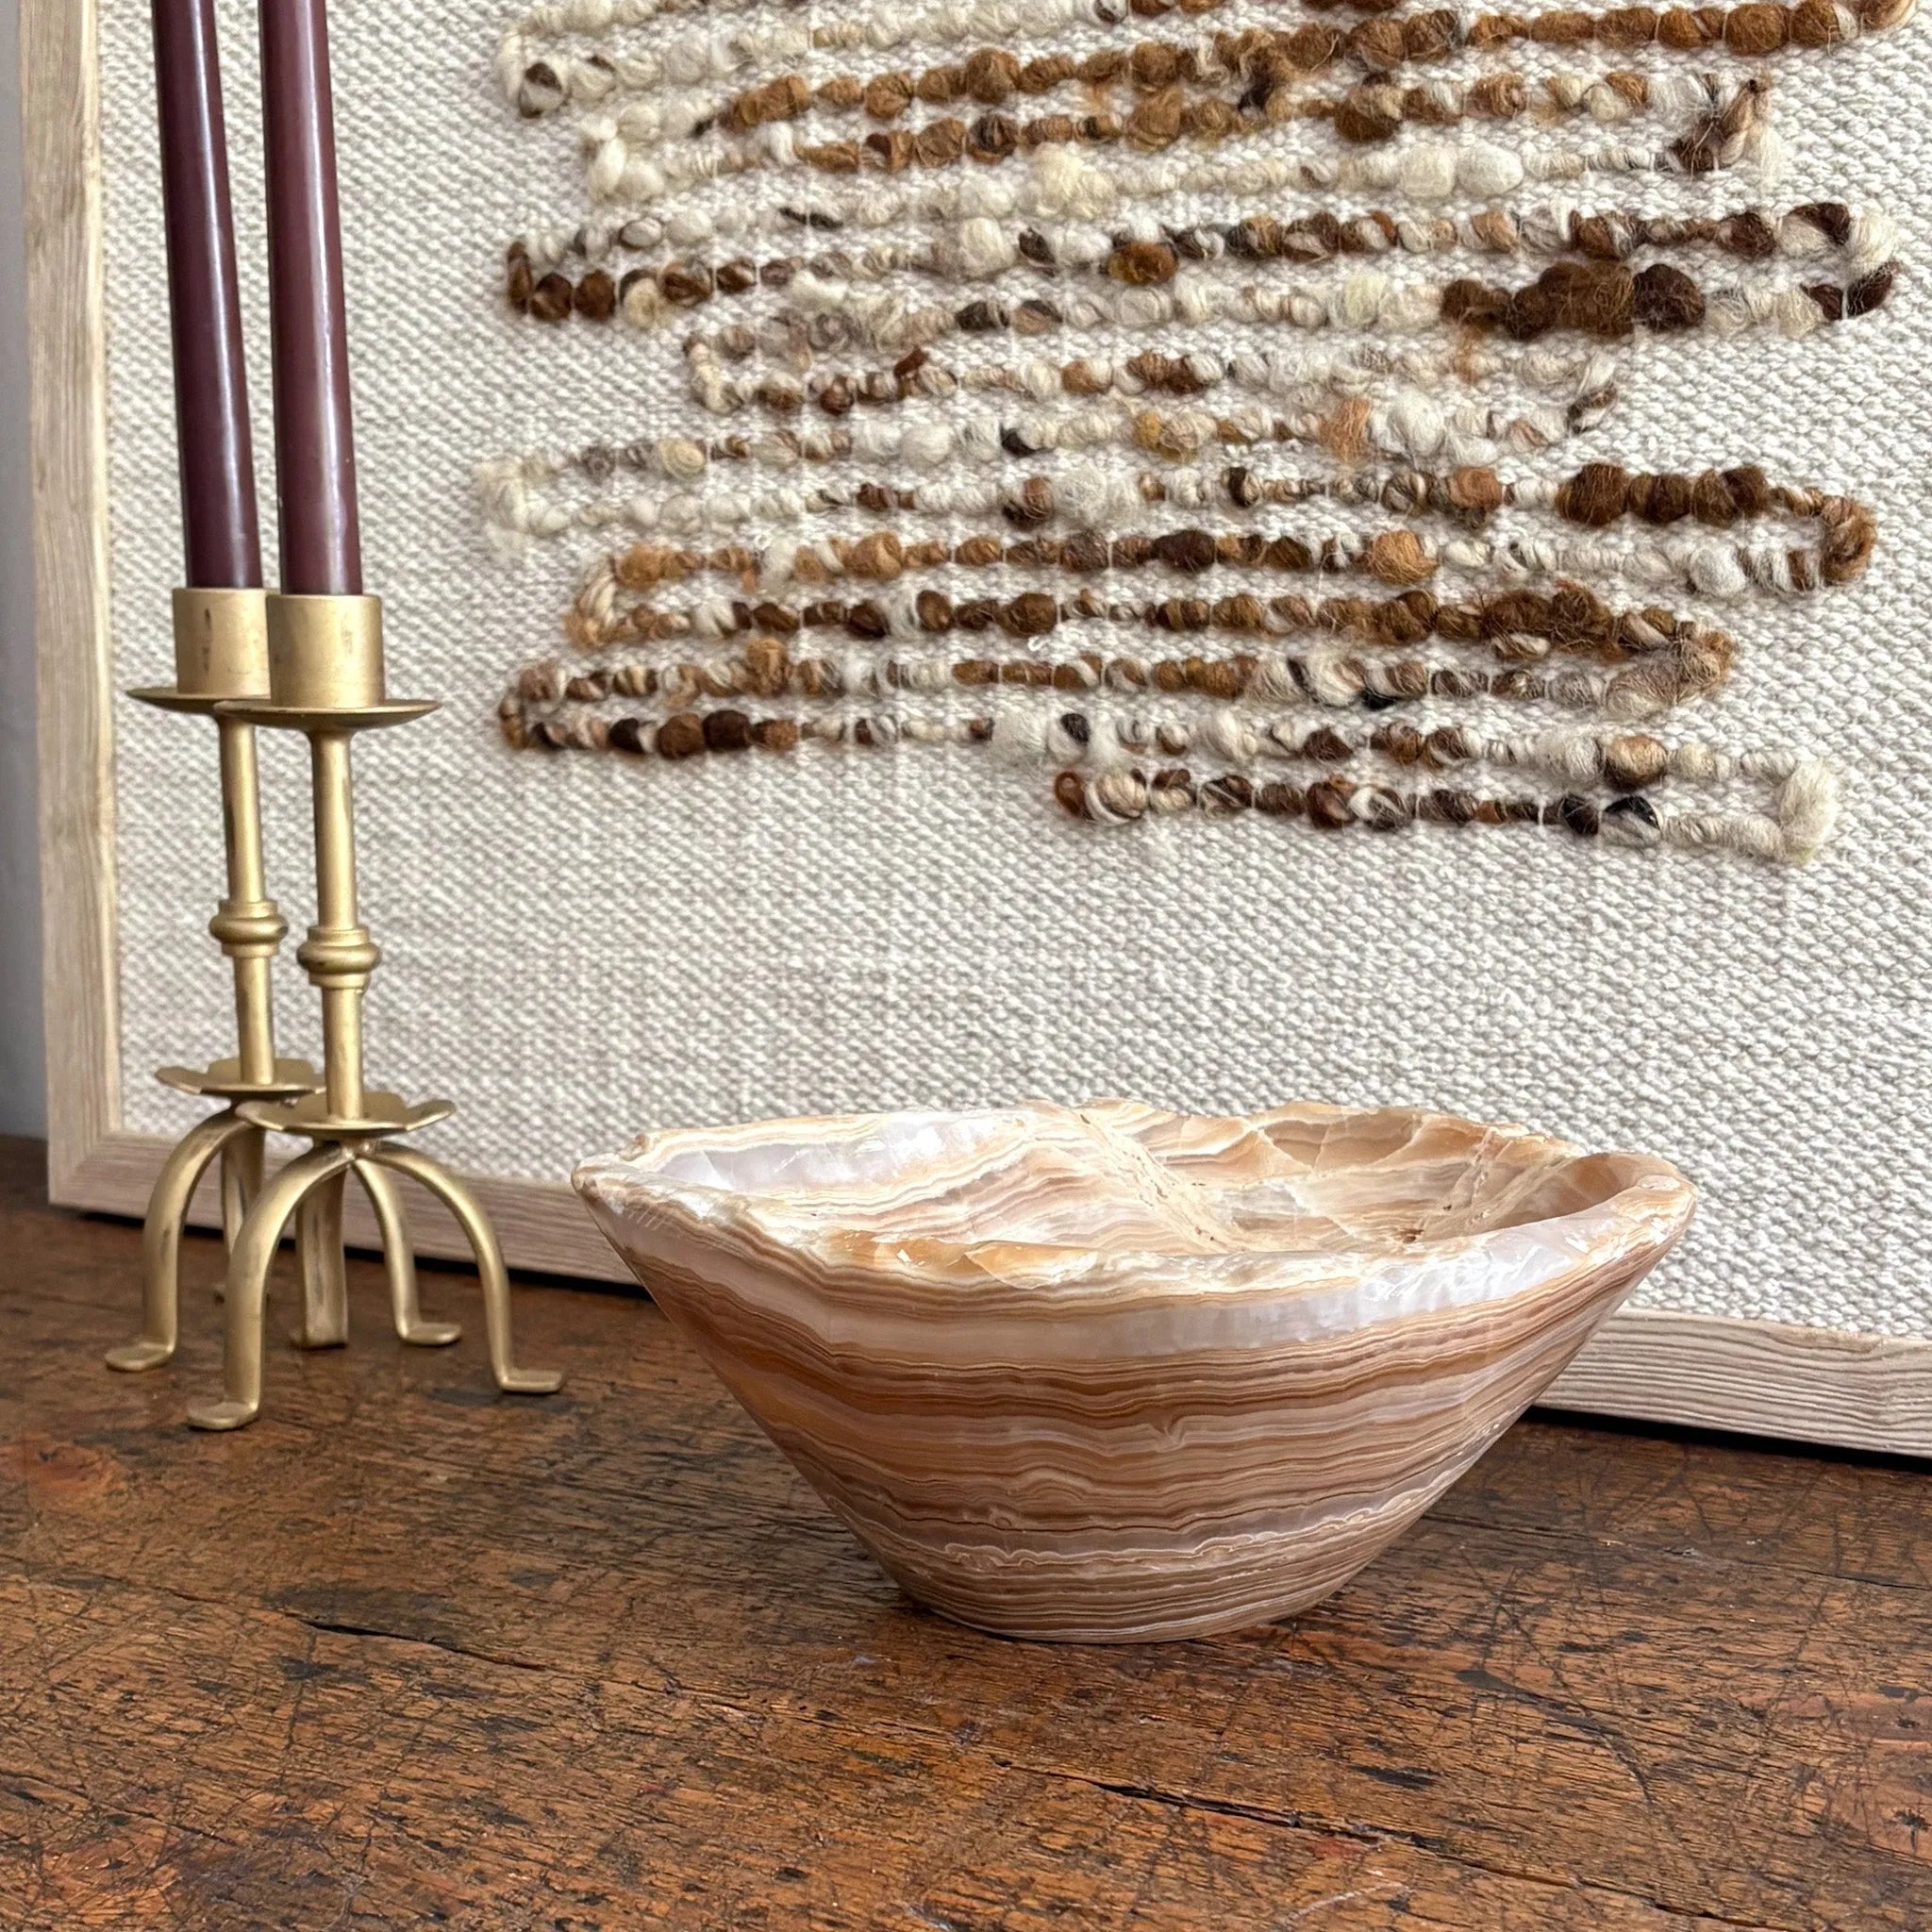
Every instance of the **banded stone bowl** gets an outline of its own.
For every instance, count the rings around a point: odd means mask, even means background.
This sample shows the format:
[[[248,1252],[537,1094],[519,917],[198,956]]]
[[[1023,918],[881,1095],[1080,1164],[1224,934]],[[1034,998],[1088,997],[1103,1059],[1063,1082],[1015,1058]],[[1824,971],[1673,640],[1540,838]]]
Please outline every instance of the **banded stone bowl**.
[[[1126,1103],[826,1119],[656,1134],[579,1170],[575,1182],[612,1244],[732,1392],[891,1575],[913,1596],[963,1624],[1026,1639],[1103,1641],[1194,1637],[1283,1618],[1333,1592],[1417,1519],[1538,1396],[1685,1231],[1695,1190],[1665,1162],[1425,1113],[1297,1106],[1246,1119],[1182,1117]]]

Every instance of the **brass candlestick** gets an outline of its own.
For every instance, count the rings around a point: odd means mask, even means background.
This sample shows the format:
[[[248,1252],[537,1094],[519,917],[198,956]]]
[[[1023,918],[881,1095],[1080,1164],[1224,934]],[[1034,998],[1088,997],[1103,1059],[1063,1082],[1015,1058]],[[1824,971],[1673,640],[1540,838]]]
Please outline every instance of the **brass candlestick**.
[[[234,1241],[227,1279],[225,1399],[192,1405],[188,1419],[197,1428],[231,1431],[259,1415],[267,1274],[291,1217],[302,1216],[304,1317],[297,1342],[313,1347],[341,1345],[348,1337],[341,1238],[342,1193],[350,1173],[359,1176],[376,1206],[392,1268],[413,1269],[394,1174],[414,1178],[451,1209],[470,1242],[482,1279],[490,1356],[496,1385],[507,1393],[548,1394],[560,1387],[561,1375],[513,1366],[508,1276],[489,1217],[468,1189],[427,1156],[393,1143],[453,1114],[453,1104],[437,1100],[410,1108],[399,1096],[365,1087],[362,1003],[381,956],[359,916],[351,750],[358,733],[411,723],[436,709],[435,704],[387,699],[380,603],[372,597],[275,594],[267,598],[270,700],[252,698],[218,706],[217,719],[248,726],[298,731],[310,741],[319,913],[297,957],[322,997],[325,1067],[321,1091],[243,1102],[237,1111],[253,1127],[307,1138],[311,1148],[261,1187]],[[455,1331],[418,1325],[417,1341],[453,1341]]]
[[[170,713],[213,718],[219,738],[228,891],[208,929],[233,965],[239,1053],[203,1071],[164,1067],[156,1077],[174,1090],[223,1102],[222,1109],[191,1130],[165,1162],[153,1191],[143,1237],[143,1320],[141,1339],[108,1355],[108,1365],[125,1374],[149,1372],[172,1360],[178,1341],[179,1248],[194,1195],[208,1166],[220,1160],[224,1230],[231,1254],[263,1181],[267,1130],[242,1111],[252,1104],[288,1102],[321,1091],[325,1078],[308,1061],[276,1057],[270,971],[289,927],[265,890],[256,727],[219,709],[227,701],[262,699],[271,690],[266,596],[260,590],[182,590],[174,594],[176,685],[130,692],[137,700]],[[414,1345],[443,1346],[459,1339],[459,1328],[421,1320],[415,1270],[396,1183],[374,1168],[360,1174],[382,1232],[397,1331]],[[304,1283],[325,1284],[342,1275],[341,1219],[318,1211],[303,1215],[297,1234]],[[327,1334],[305,1324],[297,1342],[311,1346],[334,1345]]]
[[[191,1130],[166,1161],[152,1195],[143,1239],[143,1319],[142,1339],[108,1355],[109,1367],[126,1373],[149,1372],[172,1359],[178,1338],[178,1268],[180,1244],[192,1200],[208,1166],[220,1159],[224,1229],[231,1245],[262,1182],[266,1134],[239,1110],[248,1103],[284,1101],[315,1091],[322,1077],[307,1061],[275,1057],[270,968],[288,929],[264,884],[256,731],[239,720],[216,715],[222,701],[260,694],[269,687],[264,593],[258,590],[182,590],[174,594],[176,685],[132,691],[136,700],[173,713],[215,718],[219,739],[228,892],[209,928],[233,968],[240,1053],[203,1071],[162,1068],[157,1078],[177,1091],[223,1102],[222,1110]]]

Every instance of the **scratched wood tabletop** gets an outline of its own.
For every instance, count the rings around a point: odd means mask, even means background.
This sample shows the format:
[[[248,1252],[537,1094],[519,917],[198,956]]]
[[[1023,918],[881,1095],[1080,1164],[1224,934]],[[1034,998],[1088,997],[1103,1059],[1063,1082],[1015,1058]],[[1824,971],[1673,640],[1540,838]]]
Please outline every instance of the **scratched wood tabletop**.
[[[145,1380],[108,1375],[100,1356],[135,1325],[137,1235],[43,1208],[38,1146],[0,1142],[0,1924],[8,1928],[443,1926],[615,1932],[615,1928],[1200,1928],[1200,1932],[1534,1932],[1932,1927],[1932,1496],[1920,1470],[1540,1420],[1521,1425],[1419,1528],[1331,1603],[1288,1625],[1171,1648],[1066,1650],[987,1641],[908,1607],[639,1298],[542,1286],[521,1294],[525,1358],[568,1369],[567,1392],[547,1403],[488,1394],[476,1339],[444,1355],[402,1351],[385,1330],[377,1271],[355,1271],[356,1346],[325,1357],[273,1352],[264,1421],[229,1438],[189,1434],[184,1402],[216,1382],[215,1244],[191,1243],[183,1359]],[[473,1281],[436,1274],[425,1303],[475,1320]]]

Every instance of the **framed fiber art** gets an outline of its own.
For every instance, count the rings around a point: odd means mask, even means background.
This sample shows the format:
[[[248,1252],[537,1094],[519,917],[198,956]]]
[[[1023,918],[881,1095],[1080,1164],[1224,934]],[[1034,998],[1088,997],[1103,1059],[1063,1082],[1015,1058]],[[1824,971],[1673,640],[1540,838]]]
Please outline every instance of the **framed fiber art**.
[[[1297,1098],[1420,1104],[1663,1153],[1704,1186],[1702,1220],[1679,1256],[1557,1386],[1573,1407],[1932,1454],[1932,915],[1924,828],[1932,812],[1932,328],[1926,38],[1907,0],[1489,8],[1283,0],[341,1],[334,31],[369,565],[400,681],[448,699],[439,721],[364,752],[365,900],[394,960],[369,1010],[372,1058],[402,1087],[467,1096],[437,1149],[480,1180],[514,1263],[569,1274],[618,1266],[565,1186],[572,1162],[650,1124],[1114,1092],[1190,1109],[1245,1111]],[[165,675],[177,537],[159,187],[145,9],[25,0],[54,1196],[69,1206],[135,1214],[192,1107],[152,1082],[156,1065],[225,1051],[225,968],[200,930],[222,870],[206,740],[117,695]],[[242,261],[264,261],[252,7],[223,6]],[[313,900],[300,755],[264,756],[270,887],[298,928]],[[281,1007],[291,1051],[313,1015],[288,957]],[[264,291],[249,289],[251,339],[265,370]]]

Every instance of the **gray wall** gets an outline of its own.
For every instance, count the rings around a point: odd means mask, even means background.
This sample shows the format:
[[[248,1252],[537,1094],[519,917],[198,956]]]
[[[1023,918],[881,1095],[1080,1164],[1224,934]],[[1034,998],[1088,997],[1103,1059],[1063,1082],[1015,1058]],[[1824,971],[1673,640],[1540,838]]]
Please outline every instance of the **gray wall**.
[[[38,842],[35,794],[33,641],[25,332],[22,255],[20,106],[17,51],[17,0],[0,0],[0,1133],[40,1134],[45,1119],[40,995]]]

